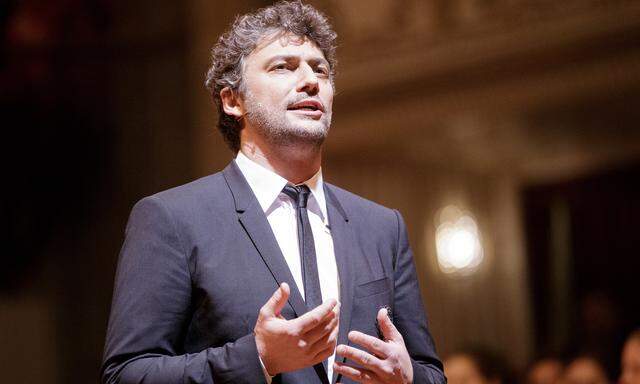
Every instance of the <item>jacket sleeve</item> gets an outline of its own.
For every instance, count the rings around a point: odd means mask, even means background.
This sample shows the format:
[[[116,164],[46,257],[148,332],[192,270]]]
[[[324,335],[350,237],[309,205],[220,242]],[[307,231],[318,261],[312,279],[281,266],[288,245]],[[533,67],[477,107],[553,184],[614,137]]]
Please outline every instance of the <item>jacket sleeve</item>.
[[[192,317],[191,298],[192,285],[187,259],[188,255],[175,222],[160,198],[152,196],[141,200],[133,209],[128,222],[123,246],[120,255],[116,275],[113,299],[106,339],[104,358],[101,373],[103,383],[167,383],[259,383],[265,381],[259,360],[254,337],[250,334],[221,346],[207,348],[196,353],[185,353],[182,343]]]
[[[446,384],[446,379],[443,370],[443,366],[436,353],[434,343],[427,324],[427,318],[421,295],[412,253],[410,248],[405,224],[399,212],[395,211],[397,219],[397,249],[394,261],[394,297],[393,320],[395,325],[403,336],[405,344],[412,360],[415,384]]]

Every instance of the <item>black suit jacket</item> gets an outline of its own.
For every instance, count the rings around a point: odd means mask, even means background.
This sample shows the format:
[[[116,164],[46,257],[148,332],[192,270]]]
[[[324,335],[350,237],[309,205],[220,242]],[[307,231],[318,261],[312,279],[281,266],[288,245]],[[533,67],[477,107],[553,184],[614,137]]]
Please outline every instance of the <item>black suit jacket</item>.
[[[135,205],[130,216],[116,274],[114,294],[106,340],[102,377],[104,383],[261,383],[265,381],[258,357],[253,331],[259,309],[283,281],[291,287],[290,298],[282,313],[285,318],[294,318],[306,312],[306,307],[261,207],[236,164],[232,162],[224,171],[143,199]],[[402,334],[413,362],[415,383],[444,384],[445,380],[428,328],[405,226],[399,213],[376,204],[329,184],[325,184],[328,215],[340,280],[341,311],[338,343],[348,343],[348,330],[357,330],[376,336],[376,313],[384,305],[392,309],[394,323]],[[283,383],[328,383],[320,365],[279,375],[274,379]]]

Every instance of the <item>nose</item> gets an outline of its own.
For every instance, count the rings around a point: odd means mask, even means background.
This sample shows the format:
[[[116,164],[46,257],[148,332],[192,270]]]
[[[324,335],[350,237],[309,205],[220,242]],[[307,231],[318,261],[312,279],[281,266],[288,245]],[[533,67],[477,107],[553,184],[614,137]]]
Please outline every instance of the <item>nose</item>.
[[[306,63],[305,63],[299,67],[299,71],[300,75],[299,81],[297,89],[298,92],[304,92],[310,95],[314,95],[318,93],[319,89],[319,83],[317,75],[314,71],[313,68]]]

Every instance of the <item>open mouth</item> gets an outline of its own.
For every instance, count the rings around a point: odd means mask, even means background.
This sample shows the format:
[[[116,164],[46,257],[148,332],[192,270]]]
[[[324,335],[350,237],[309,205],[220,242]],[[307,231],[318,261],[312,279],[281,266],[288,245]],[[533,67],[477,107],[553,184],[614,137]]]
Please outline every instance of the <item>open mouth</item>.
[[[315,115],[321,115],[324,110],[321,103],[317,101],[313,100],[304,100],[290,105],[287,109],[291,111],[295,111]]]
[[[306,106],[302,107],[291,107],[287,109],[290,110],[297,110],[314,111],[319,111],[319,109],[315,107],[309,106]]]

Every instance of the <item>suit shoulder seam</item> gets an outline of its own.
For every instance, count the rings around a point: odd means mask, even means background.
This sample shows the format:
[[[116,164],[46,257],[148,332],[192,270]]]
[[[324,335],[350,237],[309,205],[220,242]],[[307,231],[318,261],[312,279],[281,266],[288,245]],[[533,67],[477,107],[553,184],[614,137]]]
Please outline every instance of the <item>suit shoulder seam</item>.
[[[394,255],[393,265],[393,269],[395,270],[399,253],[400,253],[401,233],[401,223],[400,214],[398,210],[396,209],[392,209],[393,212],[395,216],[396,222],[396,251]]]
[[[157,194],[148,197],[157,202],[160,207],[164,210],[171,223],[174,232],[179,243],[184,260],[186,270],[189,277],[189,281],[192,281],[191,271],[189,267],[186,249],[184,243],[177,226],[176,221],[172,213],[165,205],[162,198],[160,198]]]

